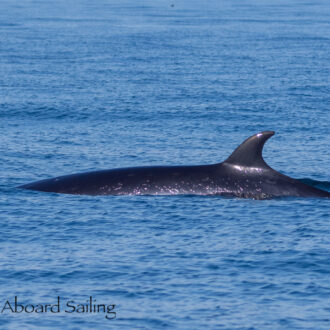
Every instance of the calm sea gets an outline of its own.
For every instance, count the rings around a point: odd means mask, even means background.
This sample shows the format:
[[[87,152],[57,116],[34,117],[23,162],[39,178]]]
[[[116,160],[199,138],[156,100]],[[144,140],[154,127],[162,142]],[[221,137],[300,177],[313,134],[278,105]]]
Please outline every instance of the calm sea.
[[[264,158],[273,168],[293,177],[307,180],[330,191],[330,110],[330,3],[326,0],[250,0],[210,1],[182,0],[110,0],[0,1],[0,203],[0,327],[4,329],[43,328],[81,329],[96,328],[129,329],[330,329],[330,201],[322,199],[287,199],[259,201],[230,198],[188,196],[138,197],[95,197],[62,195],[19,190],[16,186],[33,181],[71,173],[127,166],[201,164],[221,162],[247,137],[262,130],[273,130],[277,133],[265,145]],[[90,298],[94,306],[114,308],[89,312]]]

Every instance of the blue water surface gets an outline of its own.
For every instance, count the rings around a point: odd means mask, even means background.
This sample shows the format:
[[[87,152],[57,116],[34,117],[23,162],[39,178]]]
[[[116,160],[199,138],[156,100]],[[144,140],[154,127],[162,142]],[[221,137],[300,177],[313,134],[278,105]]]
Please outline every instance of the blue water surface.
[[[110,196],[96,197],[63,195],[20,190],[16,186],[33,181],[71,173],[127,166],[201,164],[221,162],[248,136],[264,130],[273,130],[277,133],[265,145],[264,158],[272,167],[286,174],[330,190],[330,138],[330,3],[326,0],[251,0],[209,1],[185,0],[96,0],[18,1],[0,0],[0,213],[1,225],[0,248],[0,327],[7,329],[61,328],[70,329],[104,328],[123,329],[330,329],[330,201],[323,199],[286,199],[259,201],[230,198],[191,196]],[[104,313],[65,313],[64,305],[60,313],[15,313],[3,308],[7,300],[13,304],[15,295],[22,304],[55,304],[57,298],[83,304],[92,296],[97,303],[115,304],[116,320],[107,320]]]

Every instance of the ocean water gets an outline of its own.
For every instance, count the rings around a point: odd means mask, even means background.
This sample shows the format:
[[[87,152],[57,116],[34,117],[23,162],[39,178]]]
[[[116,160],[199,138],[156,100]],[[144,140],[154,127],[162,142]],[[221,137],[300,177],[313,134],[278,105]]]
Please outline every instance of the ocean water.
[[[63,195],[20,190],[16,186],[33,181],[71,173],[128,166],[202,164],[221,162],[248,136],[264,130],[273,130],[277,133],[265,145],[264,158],[272,167],[287,175],[304,180],[330,191],[330,111],[330,3],[325,0],[274,1],[266,0],[195,1],[189,0],[125,1],[99,0],[18,1],[0,0],[0,213],[1,225],[0,248],[0,327],[4,329],[64,328],[69,329],[105,328],[122,329],[330,329],[330,201],[323,199],[284,199],[260,201],[231,198],[191,196],[110,196],[96,197]],[[111,311],[88,312],[79,305],[88,305],[90,296],[94,305],[101,304],[112,307]],[[15,298],[27,311],[14,310]],[[54,310],[41,310],[45,304],[52,304]],[[39,304],[39,312],[29,312]],[[58,297],[60,310],[55,309]]]

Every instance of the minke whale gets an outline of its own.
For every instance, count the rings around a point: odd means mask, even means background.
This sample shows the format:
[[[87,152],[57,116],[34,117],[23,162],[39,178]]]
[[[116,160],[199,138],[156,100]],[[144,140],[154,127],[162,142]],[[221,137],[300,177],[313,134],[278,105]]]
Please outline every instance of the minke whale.
[[[217,195],[256,199],[268,199],[280,197],[325,197],[330,198],[330,193],[308,185],[298,180],[291,178],[276,171],[266,164],[262,156],[263,146],[268,139],[276,133],[272,131],[264,131],[250,137],[235,149],[228,159],[220,163],[208,165],[182,166],[158,166],[142,167],[120,168],[67,175],[39,181],[20,186],[21,188],[46,192],[69,194],[96,195],[177,195],[181,194],[194,195]]]

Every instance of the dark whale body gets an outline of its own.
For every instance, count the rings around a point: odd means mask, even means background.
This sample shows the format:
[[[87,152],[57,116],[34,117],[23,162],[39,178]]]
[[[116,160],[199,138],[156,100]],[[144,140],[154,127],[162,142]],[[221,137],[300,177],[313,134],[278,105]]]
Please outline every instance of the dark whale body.
[[[164,166],[142,167],[123,168],[89,172],[62,176],[35,182],[21,186],[20,188],[48,192],[70,194],[105,195],[173,195],[182,194],[231,196],[244,198],[265,199],[288,196],[301,197],[330,197],[330,193],[316,188],[284,175],[274,170],[266,164],[262,157],[262,150],[265,143],[275,132],[266,131],[261,133],[254,135],[243,142],[232,154],[228,159],[219,164],[192,166]]]

